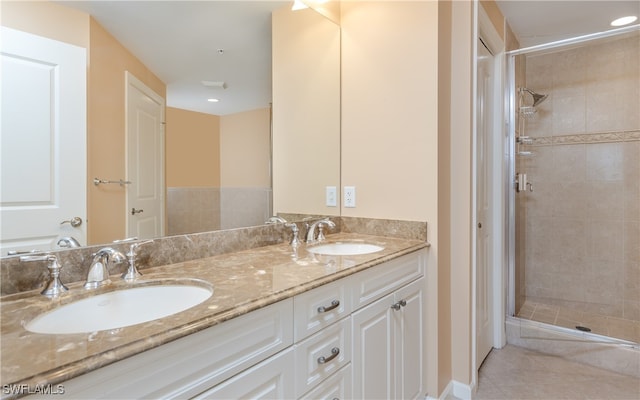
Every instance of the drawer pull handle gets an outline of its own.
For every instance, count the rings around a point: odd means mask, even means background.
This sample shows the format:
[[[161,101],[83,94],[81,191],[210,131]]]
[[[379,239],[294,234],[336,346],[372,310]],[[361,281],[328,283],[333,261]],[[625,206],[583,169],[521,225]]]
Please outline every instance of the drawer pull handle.
[[[331,361],[336,357],[338,356],[340,352],[339,348],[335,347],[331,349],[331,351],[332,355],[328,357],[325,358],[324,356],[319,357],[317,360],[318,364],[323,364],[327,363]]]
[[[327,307],[323,306],[318,307],[317,309],[318,313],[324,313],[332,310],[336,308],[340,305],[340,301],[338,300],[333,300],[331,303],[331,305]]]
[[[400,310],[400,308],[406,306],[407,303],[405,299],[401,300],[391,306],[392,309],[398,311],[396,310]]]

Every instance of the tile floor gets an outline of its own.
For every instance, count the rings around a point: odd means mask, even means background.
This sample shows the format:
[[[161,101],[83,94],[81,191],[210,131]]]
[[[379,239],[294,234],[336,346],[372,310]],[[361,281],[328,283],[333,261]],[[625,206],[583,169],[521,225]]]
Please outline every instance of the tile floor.
[[[589,327],[593,333],[631,341],[640,343],[640,321],[631,320],[578,311],[563,307],[526,300],[518,312],[517,317],[555,325],[567,328],[574,329],[577,325]]]
[[[563,399],[576,400],[597,399],[640,400],[640,379],[566,360],[562,358],[533,351],[507,344],[503,349],[491,351],[479,370],[478,390],[473,400],[500,400],[534,399],[547,400]]]

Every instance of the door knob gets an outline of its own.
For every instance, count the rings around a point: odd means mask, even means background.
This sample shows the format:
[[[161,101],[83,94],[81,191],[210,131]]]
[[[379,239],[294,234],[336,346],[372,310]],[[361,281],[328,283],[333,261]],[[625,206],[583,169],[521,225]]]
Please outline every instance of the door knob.
[[[145,210],[141,209],[138,209],[132,208],[131,211],[131,215],[133,215],[141,213]]]
[[[79,217],[74,217],[69,220],[62,221],[60,224],[61,225],[68,223],[73,227],[77,227],[81,225],[82,223],[82,219]]]

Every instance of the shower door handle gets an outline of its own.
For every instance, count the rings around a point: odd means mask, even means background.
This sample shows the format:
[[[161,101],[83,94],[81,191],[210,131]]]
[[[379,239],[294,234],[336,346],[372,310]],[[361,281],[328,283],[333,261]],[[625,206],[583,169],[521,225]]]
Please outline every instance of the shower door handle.
[[[515,187],[517,192],[523,192],[527,190],[528,187],[530,191],[533,191],[531,183],[527,182],[527,174],[525,173],[517,173],[515,179]]]

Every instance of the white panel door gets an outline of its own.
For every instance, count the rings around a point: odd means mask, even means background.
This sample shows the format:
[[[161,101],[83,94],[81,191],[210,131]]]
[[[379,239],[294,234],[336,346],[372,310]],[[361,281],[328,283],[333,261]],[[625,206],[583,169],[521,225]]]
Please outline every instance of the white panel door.
[[[1,124],[0,131],[1,165],[0,190],[1,256],[11,250],[22,251],[55,249],[59,237],[72,236],[84,246],[86,239],[86,50],[76,46],[4,27],[2,27],[1,54]],[[75,217],[83,222],[77,227],[65,222]]]
[[[476,196],[477,200],[476,209],[477,226],[476,249],[476,364],[478,369],[493,346],[493,281],[491,259],[491,236],[493,227],[489,224],[492,220],[491,209],[491,193],[489,189],[492,183],[490,159],[491,161],[491,135],[493,124],[492,114],[494,58],[482,42],[478,39],[477,80],[477,146],[476,157],[477,179]]]
[[[126,72],[126,92],[127,156],[127,180],[132,183],[128,185],[127,194],[127,237],[137,237],[141,239],[155,238],[164,235],[164,119],[164,99],[149,88],[131,74]]]

